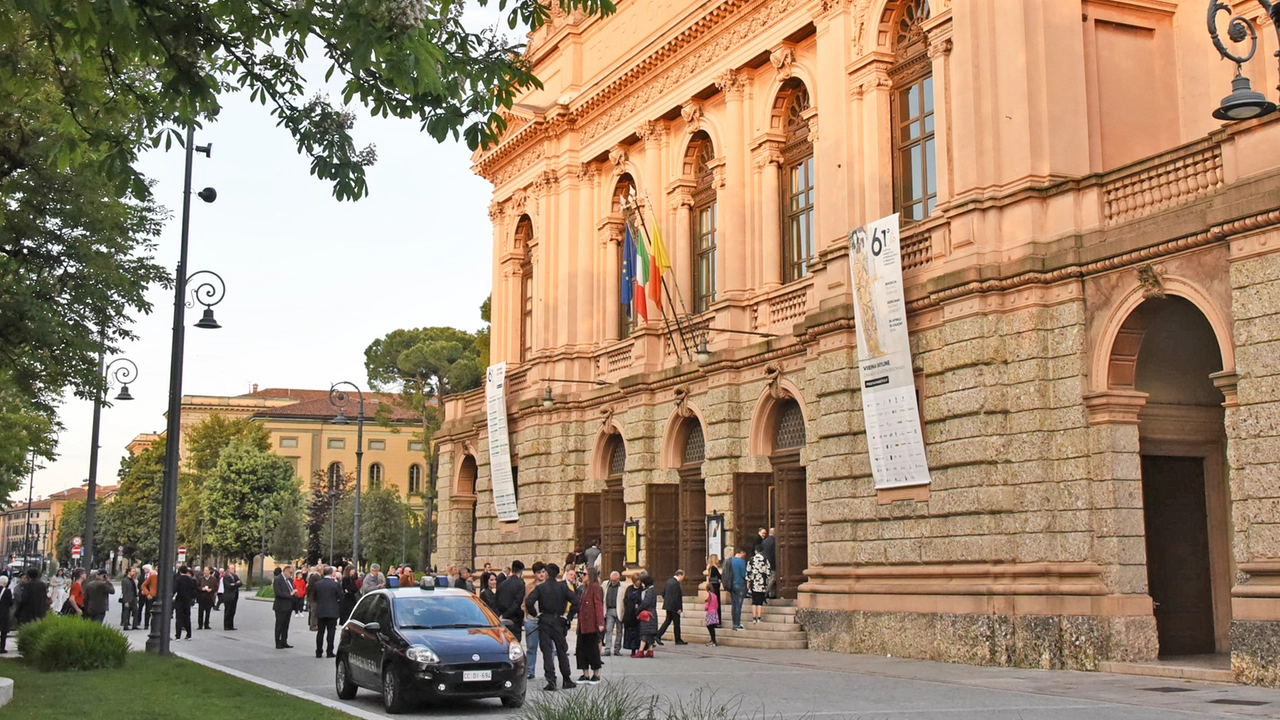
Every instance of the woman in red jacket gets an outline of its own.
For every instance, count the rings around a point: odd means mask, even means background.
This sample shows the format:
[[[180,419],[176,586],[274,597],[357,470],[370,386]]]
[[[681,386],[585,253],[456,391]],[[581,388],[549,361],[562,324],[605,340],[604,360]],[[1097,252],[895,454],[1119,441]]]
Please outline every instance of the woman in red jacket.
[[[601,635],[605,628],[605,613],[603,589],[600,584],[598,571],[592,566],[587,567],[587,583],[581,587],[576,654],[578,668],[583,672],[578,682],[596,683],[600,681],[601,657]]]

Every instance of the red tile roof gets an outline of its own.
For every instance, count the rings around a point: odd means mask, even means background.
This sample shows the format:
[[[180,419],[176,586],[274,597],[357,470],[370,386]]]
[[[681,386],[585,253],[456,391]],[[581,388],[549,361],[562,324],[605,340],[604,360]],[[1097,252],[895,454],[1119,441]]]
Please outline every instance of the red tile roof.
[[[329,402],[328,391],[293,391],[297,392],[321,392],[321,397],[305,399],[293,404],[259,410],[252,415],[256,418],[272,418],[279,417],[302,418],[313,418],[331,421],[337,414],[337,409]],[[394,395],[378,393],[366,396],[365,405],[365,416],[368,421],[376,416],[380,406],[385,404],[392,420],[412,422],[420,422],[420,416],[394,402]],[[344,409],[344,413],[349,420],[354,422],[358,405],[353,398]]]
[[[253,397],[279,399],[296,399],[304,401],[319,399],[328,399],[328,390],[293,389],[289,388],[267,388],[237,396],[241,397]]]

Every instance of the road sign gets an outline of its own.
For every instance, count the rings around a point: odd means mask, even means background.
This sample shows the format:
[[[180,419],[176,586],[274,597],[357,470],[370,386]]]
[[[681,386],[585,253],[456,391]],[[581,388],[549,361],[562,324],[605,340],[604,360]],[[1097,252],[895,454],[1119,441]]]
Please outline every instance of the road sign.
[[[185,562],[186,558],[187,550],[185,546],[180,546],[178,549],[178,562]]]
[[[80,547],[82,544],[82,537],[76,536],[72,538],[72,547]]]
[[[82,553],[82,549],[79,545],[75,545],[72,549],[72,559],[79,559]]]

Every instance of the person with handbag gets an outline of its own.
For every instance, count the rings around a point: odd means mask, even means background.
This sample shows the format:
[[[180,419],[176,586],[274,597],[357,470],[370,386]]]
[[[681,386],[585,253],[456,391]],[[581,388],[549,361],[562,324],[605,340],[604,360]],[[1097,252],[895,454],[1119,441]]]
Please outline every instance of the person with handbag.
[[[657,603],[657,593],[654,587],[654,579],[645,571],[639,576],[643,589],[640,600],[637,606],[637,617],[639,624],[640,643],[638,650],[631,655],[636,658],[654,658],[653,650],[658,634]]]
[[[622,617],[623,635],[622,648],[631,651],[631,657],[638,657],[637,652],[640,646],[640,623],[638,617],[639,611],[638,607],[642,597],[644,588],[639,575],[635,575],[626,589],[623,600],[623,613]]]

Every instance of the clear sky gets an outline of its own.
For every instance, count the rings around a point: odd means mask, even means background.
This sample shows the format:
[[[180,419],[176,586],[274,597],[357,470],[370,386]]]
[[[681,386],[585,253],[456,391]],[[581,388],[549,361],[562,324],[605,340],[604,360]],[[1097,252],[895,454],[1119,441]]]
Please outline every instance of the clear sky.
[[[298,155],[291,137],[261,105],[251,104],[246,93],[224,97],[224,108],[216,123],[197,133],[197,144],[213,143],[212,157],[195,156],[192,190],[213,186],[219,195],[212,205],[193,197],[189,268],[215,270],[227,281],[227,298],[214,309],[222,330],[192,328],[203,308],[187,309],[184,394],[235,395],[266,387],[324,388],[347,379],[367,389],[362,353],[370,342],[397,328],[448,325],[473,331],[482,325],[478,308],[491,291],[491,228],[487,214],[492,185],[470,172],[470,152],[463,143],[438,144],[418,129],[418,122],[371,118],[358,106],[355,131],[359,144],[376,143],[379,161],[368,172],[370,196],[353,203],[334,200],[329,183],[311,177],[308,160]],[[139,367],[139,379],[129,387],[134,400],[103,409],[98,482],[113,485],[127,444],[137,433],[163,431],[168,397],[173,293],[156,287],[149,294],[152,314],[134,319],[138,340],[122,349]],[[81,484],[88,476],[92,403],[70,399],[59,409],[63,424],[57,461],[35,472],[36,497]],[[177,266],[184,153],[176,147],[147,154],[141,169],[157,181],[156,196],[174,214],[158,243],[157,262],[167,267]],[[322,78],[323,66],[316,65],[307,75]],[[26,486],[10,501],[27,500]],[[492,12],[474,16],[492,22]]]

